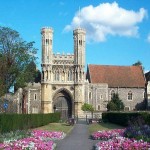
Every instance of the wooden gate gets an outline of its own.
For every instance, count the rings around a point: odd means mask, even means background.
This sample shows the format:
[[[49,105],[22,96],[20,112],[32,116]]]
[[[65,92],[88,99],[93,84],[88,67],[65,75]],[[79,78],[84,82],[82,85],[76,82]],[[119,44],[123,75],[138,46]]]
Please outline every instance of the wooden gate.
[[[56,97],[58,98],[54,100],[53,105],[53,109],[56,109],[53,111],[57,112],[60,112],[61,114],[61,118],[63,119],[67,119],[71,117],[72,115],[72,105],[71,101],[68,96],[63,95],[63,96]]]

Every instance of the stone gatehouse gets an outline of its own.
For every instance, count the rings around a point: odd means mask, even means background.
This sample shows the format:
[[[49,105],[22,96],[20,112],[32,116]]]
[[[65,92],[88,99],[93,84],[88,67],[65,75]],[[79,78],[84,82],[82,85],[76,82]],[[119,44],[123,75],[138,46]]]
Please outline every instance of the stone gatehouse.
[[[53,54],[53,29],[51,28],[42,28],[41,34],[42,36],[42,65],[41,63],[42,69],[41,91],[42,97],[41,101],[42,103],[41,108],[43,113],[49,113],[55,111],[56,108],[58,110],[56,111],[61,111],[63,115],[66,115],[70,117],[71,117],[73,113],[74,115],[78,115],[82,114],[81,107],[84,102],[85,97],[84,93],[85,89],[85,74],[84,70],[85,66],[85,30],[80,28],[76,29],[73,32],[74,46],[74,54],[66,54],[68,55],[62,54],[63,55],[57,54]]]

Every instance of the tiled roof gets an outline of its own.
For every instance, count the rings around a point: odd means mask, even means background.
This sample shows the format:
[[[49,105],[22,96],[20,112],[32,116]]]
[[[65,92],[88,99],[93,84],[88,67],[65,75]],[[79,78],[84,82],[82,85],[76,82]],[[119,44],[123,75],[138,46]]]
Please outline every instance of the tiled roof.
[[[109,87],[145,87],[145,79],[142,68],[141,66],[118,66],[100,65],[88,65],[88,77],[90,82],[93,83],[107,83]]]

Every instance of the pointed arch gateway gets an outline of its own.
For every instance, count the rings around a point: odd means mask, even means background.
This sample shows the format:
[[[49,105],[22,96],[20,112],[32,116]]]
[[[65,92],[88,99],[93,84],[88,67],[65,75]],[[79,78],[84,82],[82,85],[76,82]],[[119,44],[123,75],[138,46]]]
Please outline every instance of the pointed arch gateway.
[[[59,89],[58,92],[57,90],[53,97],[53,109],[55,112],[59,112],[61,113],[61,117],[62,119],[66,119],[72,117],[73,111],[73,98],[71,92],[66,89],[62,88],[63,89]]]

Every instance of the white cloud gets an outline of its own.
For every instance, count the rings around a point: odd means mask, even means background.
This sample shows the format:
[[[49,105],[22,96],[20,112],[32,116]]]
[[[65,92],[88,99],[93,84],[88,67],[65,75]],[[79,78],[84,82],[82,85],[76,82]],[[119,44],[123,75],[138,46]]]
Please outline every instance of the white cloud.
[[[149,32],[147,39],[147,40],[150,44],[150,34]]]
[[[92,41],[101,42],[106,40],[108,34],[109,35],[115,35],[132,37],[136,37],[138,36],[138,32],[139,26],[138,28],[138,23],[142,22],[144,18],[147,14],[146,10],[144,8],[140,8],[139,11],[136,12],[132,10],[127,10],[123,8],[119,7],[119,5],[115,2],[111,3],[102,3],[95,7],[92,5],[86,6],[88,7],[83,7],[80,12],[78,11],[73,18],[71,24],[66,26],[64,30],[65,31],[67,32],[74,29],[74,28],[81,27],[85,28],[87,32],[87,37],[88,41]]]
[[[149,70],[145,70],[144,73],[144,74],[148,72],[149,72]]]

